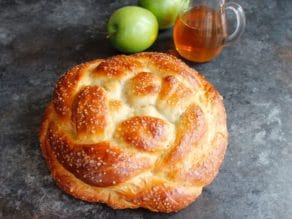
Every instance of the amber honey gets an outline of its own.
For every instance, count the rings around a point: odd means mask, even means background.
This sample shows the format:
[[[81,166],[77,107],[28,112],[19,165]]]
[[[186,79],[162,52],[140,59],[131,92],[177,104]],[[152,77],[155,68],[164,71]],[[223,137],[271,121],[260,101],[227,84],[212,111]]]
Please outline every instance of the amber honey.
[[[224,20],[220,11],[215,10],[207,7],[208,6],[197,6],[182,14],[176,21],[174,28],[174,40],[177,51],[185,58],[192,61],[197,62],[205,62],[209,61],[215,57],[220,53],[223,48],[225,33]]]

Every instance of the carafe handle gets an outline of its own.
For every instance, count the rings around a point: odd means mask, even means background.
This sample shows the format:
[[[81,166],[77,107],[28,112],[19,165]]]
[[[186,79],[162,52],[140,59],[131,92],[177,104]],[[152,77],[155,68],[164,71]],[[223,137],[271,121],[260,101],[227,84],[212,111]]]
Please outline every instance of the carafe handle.
[[[229,2],[224,5],[224,10],[231,10],[235,13],[237,21],[237,23],[235,31],[231,34],[227,36],[224,42],[225,46],[226,45],[230,44],[238,40],[244,31],[245,30],[246,22],[245,14],[242,8],[239,4],[233,2]]]

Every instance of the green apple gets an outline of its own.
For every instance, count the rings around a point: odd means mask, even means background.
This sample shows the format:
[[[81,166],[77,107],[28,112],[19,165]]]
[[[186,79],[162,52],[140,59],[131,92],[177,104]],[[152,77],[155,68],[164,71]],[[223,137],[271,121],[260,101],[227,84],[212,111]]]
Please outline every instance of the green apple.
[[[157,37],[159,28],[158,23],[156,18],[150,11],[140,7],[136,6],[125,6],[115,11],[110,18],[107,25],[108,37],[113,47],[122,52],[127,53],[131,53],[140,52],[148,48],[153,44]]]
[[[159,29],[166,29],[172,26],[173,26],[174,23],[179,13],[182,9],[186,7],[190,0],[138,0],[138,5],[151,11],[157,18],[159,25]]]

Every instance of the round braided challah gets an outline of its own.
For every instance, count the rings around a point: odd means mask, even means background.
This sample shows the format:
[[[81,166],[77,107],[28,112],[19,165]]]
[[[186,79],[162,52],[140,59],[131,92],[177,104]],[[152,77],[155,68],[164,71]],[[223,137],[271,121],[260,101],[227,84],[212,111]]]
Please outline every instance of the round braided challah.
[[[71,69],[61,77],[56,86],[53,98],[45,113],[40,131],[40,139],[42,151],[54,178],[62,189],[77,198],[91,202],[102,202],[114,208],[134,208],[143,207],[153,211],[168,212],[177,211],[187,206],[199,196],[203,187],[210,183],[216,175],[224,157],[227,144],[226,116],[222,98],[212,85],[197,72],[173,56],[160,53],[141,53],[127,56],[121,55],[106,59],[100,59],[79,65]]]

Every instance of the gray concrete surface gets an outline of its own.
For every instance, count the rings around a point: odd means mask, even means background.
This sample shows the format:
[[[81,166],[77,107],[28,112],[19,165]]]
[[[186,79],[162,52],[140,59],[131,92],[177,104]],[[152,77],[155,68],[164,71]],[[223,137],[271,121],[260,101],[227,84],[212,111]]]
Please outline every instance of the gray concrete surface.
[[[189,64],[200,71],[214,84],[224,97],[228,115],[228,123],[230,135],[230,142],[224,163],[216,180],[205,189],[199,199],[187,208],[176,214],[156,214],[143,209],[133,210],[114,210],[102,204],[90,204],[74,199],[58,189],[51,178],[46,165],[40,153],[38,138],[38,130],[42,114],[51,96],[55,82],[66,69],[78,63],[99,57],[107,57],[118,53],[109,47],[105,37],[105,24],[111,13],[120,6],[135,3],[135,1],[78,0],[0,0],[0,159],[0,218],[126,218],[218,218],[277,218],[285,219],[292,218],[292,102],[292,0],[236,0],[245,8],[247,19],[247,28],[240,42],[226,48],[222,54],[210,63],[202,64]],[[173,49],[171,30],[161,33],[158,40],[149,51],[168,51]]]

